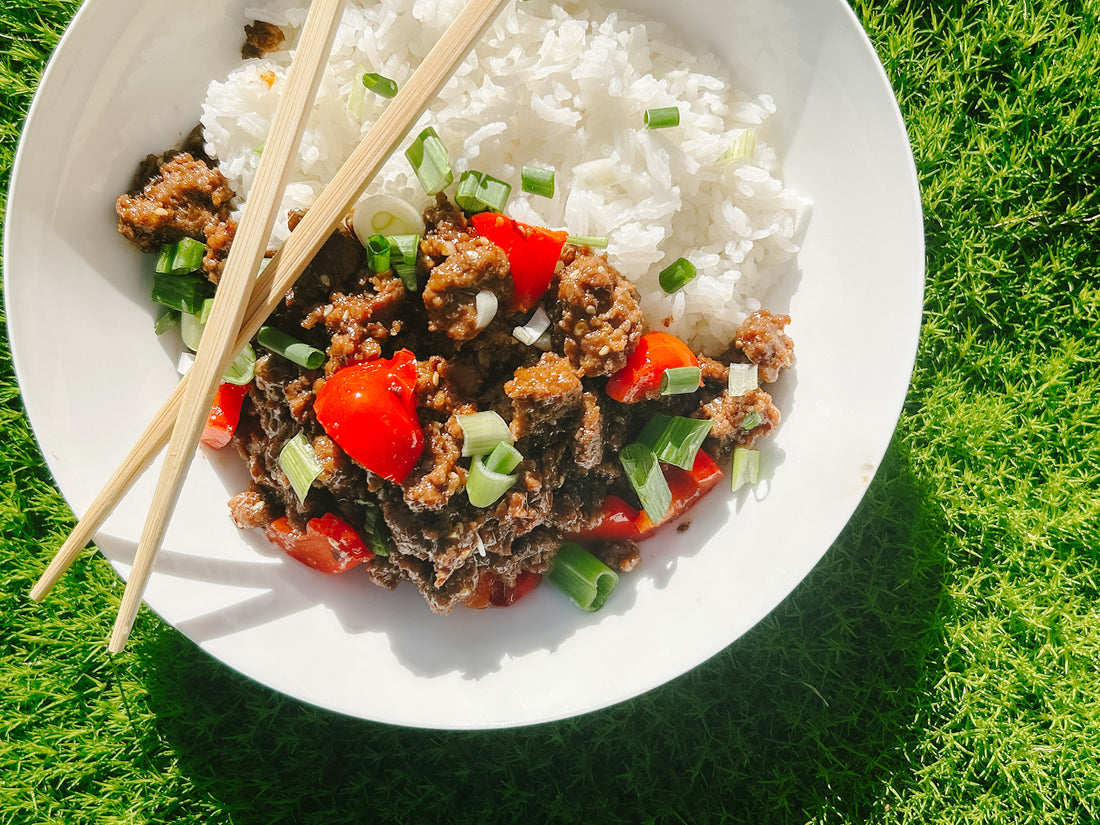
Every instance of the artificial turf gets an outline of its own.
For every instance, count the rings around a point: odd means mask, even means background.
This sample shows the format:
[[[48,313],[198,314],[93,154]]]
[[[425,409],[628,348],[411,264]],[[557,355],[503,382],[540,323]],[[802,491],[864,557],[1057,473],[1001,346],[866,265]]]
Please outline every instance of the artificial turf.
[[[1100,471],[1100,314],[1096,230],[1100,222],[1100,2],[1005,0],[998,2],[853,0],[894,85],[911,135],[925,210],[928,273],[924,325],[913,381],[895,438],[863,504],[819,566],[765,621],[702,667],[647,695],[586,717],[524,729],[471,733],[409,730],[356,721],[299,704],[238,677],[146,612],[124,656],[108,659],[102,651],[122,589],[112,572],[90,549],[42,606],[25,595],[72,522],[28,431],[5,340],[0,341],[0,499],[0,823],[238,823],[446,822],[1073,823],[1100,820],[1100,541],[1096,540]],[[18,133],[42,65],[77,4],[55,0],[8,0],[0,11],[0,191],[5,191]]]

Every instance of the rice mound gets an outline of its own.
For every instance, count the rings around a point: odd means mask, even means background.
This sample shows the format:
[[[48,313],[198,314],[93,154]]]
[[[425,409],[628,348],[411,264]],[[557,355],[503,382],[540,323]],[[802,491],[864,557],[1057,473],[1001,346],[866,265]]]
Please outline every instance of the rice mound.
[[[762,127],[776,109],[771,97],[738,94],[718,60],[686,50],[663,24],[638,21],[591,3],[538,4],[511,2],[410,133],[433,125],[448,149],[456,178],[473,168],[509,182],[514,187],[504,212],[519,221],[569,230],[574,235],[607,236],[609,260],[637,284],[649,325],[670,331],[705,353],[719,354],[771,284],[788,270],[797,251],[796,235],[807,202],[781,182],[776,152],[763,141]],[[286,210],[308,208],[381,113],[387,100],[356,88],[364,71],[374,71],[403,84],[462,8],[464,0],[349,0],[283,204]],[[243,202],[248,192],[308,4],[299,0],[276,0],[246,10],[246,16],[283,27],[288,45],[261,58],[245,60],[224,79],[210,83],[201,120],[208,148]],[[401,196],[419,209],[429,203],[401,149],[393,155],[367,190]],[[550,199],[521,192],[520,168],[527,163],[556,169],[555,196]],[[657,284],[660,270],[682,255],[696,265],[698,277],[671,296]],[[680,126],[646,131],[642,121],[647,108],[679,106]],[[731,161],[722,157],[747,129],[758,130],[754,153]],[[273,245],[286,239],[285,221],[277,221]]]

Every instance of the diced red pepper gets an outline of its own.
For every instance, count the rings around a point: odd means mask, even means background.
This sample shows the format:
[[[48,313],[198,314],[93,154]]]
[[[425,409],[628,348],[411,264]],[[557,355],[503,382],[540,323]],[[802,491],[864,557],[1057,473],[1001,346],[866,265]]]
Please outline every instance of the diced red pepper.
[[[605,500],[598,520],[586,530],[576,536],[580,538],[591,540],[607,540],[611,541],[629,539],[637,540],[641,538],[636,522],[640,512],[618,496],[608,495]]]
[[[489,570],[480,572],[477,586],[474,592],[465,602],[466,606],[475,609],[483,609],[490,606],[499,607],[510,606],[536,588],[541,583],[542,575],[528,571],[521,572],[512,586],[505,585],[496,574]]]
[[[277,519],[265,527],[265,533],[269,540],[281,547],[291,557],[321,572],[330,574],[343,573],[374,555],[352,527],[332,513],[308,521],[304,533],[291,528],[285,516]]]
[[[676,337],[664,332],[656,331],[644,334],[629,356],[624,367],[610,377],[605,391],[612,398],[625,404],[659,397],[660,380],[666,369],[689,366],[699,366],[699,361],[689,347]]]
[[[222,383],[218,388],[207,421],[200,439],[201,443],[215,449],[220,449],[229,443],[239,422],[242,406],[250,385],[238,385],[230,383]]]
[[[672,502],[668,511],[660,522],[653,522],[643,510],[635,521],[639,534],[644,538],[651,534],[659,525],[680,517],[717,484],[723,475],[721,468],[705,451],[699,449],[692,468],[689,472],[673,465],[661,463],[672,494]]]
[[[415,356],[408,350],[401,350],[391,359],[379,359],[343,367],[331,376],[317,394],[314,404],[317,419],[330,437],[350,456],[369,470],[390,481],[402,482],[419,458],[424,446],[424,436],[416,412],[417,369]]]
[[[526,312],[535,305],[549,286],[568,236],[568,232],[551,230],[521,223],[495,212],[483,212],[471,216],[470,223],[476,232],[501,248],[507,256],[514,284],[513,310]]]

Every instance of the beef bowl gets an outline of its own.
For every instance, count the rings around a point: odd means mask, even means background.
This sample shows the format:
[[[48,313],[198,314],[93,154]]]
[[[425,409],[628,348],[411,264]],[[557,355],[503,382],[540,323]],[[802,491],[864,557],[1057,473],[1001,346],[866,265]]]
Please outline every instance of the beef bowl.
[[[509,3],[340,225],[252,345],[231,426],[199,449],[145,593],[148,606],[205,651],[250,678],[303,701],[355,717],[414,727],[469,729],[522,726],[592,712],[664,684],[720,652],[775,608],[827,552],[874,478],[904,401],[918,338],[924,277],[922,217],[912,154],[890,83],[858,22],[842,0],[704,1],[670,13],[666,4],[640,0],[620,5]],[[165,2],[87,0],[52,57],[26,123],[11,181],[5,230],[5,303],[16,371],[42,453],[74,514],[81,515],[176,384],[241,213],[308,3],[200,2],[169,34],[160,28]],[[348,2],[270,245],[275,251],[463,5],[456,0]],[[146,472],[95,535],[104,558],[127,578],[157,474]],[[181,269],[200,301],[171,308],[154,273],[187,237],[199,256]],[[597,570],[594,605],[567,584],[576,560]],[[299,364],[273,336],[317,354]]]

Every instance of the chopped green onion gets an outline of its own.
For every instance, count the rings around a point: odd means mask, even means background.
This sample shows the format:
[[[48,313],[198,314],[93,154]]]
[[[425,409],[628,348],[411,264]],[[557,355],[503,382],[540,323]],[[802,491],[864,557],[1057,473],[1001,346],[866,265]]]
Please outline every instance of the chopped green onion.
[[[391,267],[390,243],[384,236],[377,234],[370,237],[366,245],[368,256],[368,265],[372,272],[381,273],[388,271]]]
[[[442,191],[453,182],[454,178],[449,158],[445,147],[434,128],[428,126],[417,137],[404,154],[411,164],[426,194],[434,195]]]
[[[487,410],[475,413],[456,416],[456,420],[463,433],[464,438],[462,452],[464,457],[488,454],[500,443],[513,444],[513,438],[508,425],[496,411]]]
[[[223,374],[222,378],[224,382],[242,386],[251,383],[255,376],[256,355],[254,350],[250,344],[246,344],[244,348],[239,352]]]
[[[523,459],[522,454],[510,443],[506,441],[500,441],[484,459],[485,468],[491,472],[502,474],[511,473]]]
[[[659,284],[666,293],[671,294],[679,290],[694,278],[697,273],[695,266],[685,258],[681,257],[659,273]]]
[[[362,84],[367,89],[384,98],[390,99],[396,96],[398,92],[398,87],[396,82],[379,74],[371,72],[366,72],[362,78]]]
[[[154,271],[161,274],[180,275],[190,273],[200,268],[206,250],[205,243],[186,237],[177,242],[169,244],[163,244],[160,249]]]
[[[618,582],[618,574],[589,552],[575,543],[565,542],[555,555],[547,574],[550,581],[571,598],[576,605],[586,612],[595,612],[602,607]]]
[[[154,320],[154,332],[158,336],[166,332],[179,324],[181,319],[181,312],[164,306],[159,306],[157,315]]]
[[[390,247],[391,265],[395,274],[399,276],[409,292],[415,292],[417,288],[417,282],[416,263],[419,250],[420,238],[419,234],[388,235]]]
[[[746,484],[754,484],[758,481],[759,467],[759,454],[757,450],[741,447],[734,448],[731,471],[731,488],[734,493]]]
[[[662,107],[647,109],[644,116],[645,127],[648,129],[657,129],[678,126],[680,121],[679,107]]]
[[[755,152],[757,133],[755,128],[747,128],[742,130],[718,159],[718,163],[728,164],[752,158]]]
[[[372,553],[376,556],[389,556],[389,549],[386,525],[379,505],[374,499],[361,501],[364,508],[364,527]]]
[[[155,273],[150,298],[158,304],[180,311],[194,314],[201,310],[203,300],[213,294],[213,286],[205,278],[192,275],[178,275],[163,273]]]
[[[670,507],[672,500],[671,491],[653,451],[645,443],[633,442],[620,451],[619,457],[628,481],[640,500],[642,508],[653,523],[661,522]]]
[[[592,248],[598,248],[602,249],[607,248],[610,239],[606,236],[583,236],[569,235],[566,240],[567,243],[577,246],[586,246]]]
[[[318,369],[325,363],[325,352],[298,340],[276,328],[268,326],[262,326],[256,336],[257,343],[269,350],[286,358],[296,364],[308,369]]]
[[[497,501],[517,480],[517,475],[495,472],[489,469],[486,465],[487,456],[479,455],[473,458],[466,485],[467,495],[471,504],[476,507],[486,507]],[[499,442],[503,446],[512,449],[509,445]]]
[[[214,302],[213,298],[208,298],[203,301],[198,313],[181,313],[181,336],[185,345],[191,350],[197,352],[203,332],[208,321]]]
[[[741,426],[743,430],[750,430],[758,426],[762,423],[763,419],[760,413],[754,409],[749,412],[742,421]]]
[[[734,363],[729,365],[728,380],[728,392],[731,396],[738,397],[758,388],[758,368],[756,364],[750,363]]]
[[[460,178],[454,200],[457,206],[467,212],[475,213],[489,211],[502,213],[511,191],[511,185],[488,174],[468,169]]]
[[[418,235],[423,229],[424,225],[421,213],[410,203],[400,198],[383,193],[379,193],[367,197],[357,203],[352,214],[352,226],[361,243],[366,246],[371,236],[378,234],[386,236],[405,235]]]
[[[659,389],[661,395],[670,395],[690,393],[698,389],[701,381],[701,368],[697,366],[669,367],[662,374]]]
[[[555,190],[555,170],[543,168],[531,165],[524,165],[521,169],[521,187],[522,191],[548,198],[552,198]]]
[[[278,457],[279,466],[283,470],[300,501],[304,501],[314,481],[322,472],[323,468],[311,444],[300,430],[295,436],[285,443]]]
[[[518,340],[528,346],[538,346],[543,337],[548,335],[550,320],[544,309],[540,305],[525,325],[514,327],[512,335]]]
[[[366,89],[365,85],[360,82],[353,82],[349,95],[347,103],[347,108],[350,114],[357,119],[361,117],[363,105],[365,101]],[[363,71],[362,66],[359,71]]]
[[[475,326],[477,330],[481,330],[488,326],[496,315],[498,308],[498,299],[495,293],[489,290],[483,290],[478,292],[475,298],[475,305],[476,311]]]
[[[192,351],[197,352],[214,303],[214,298],[206,298],[197,313],[181,313],[180,321],[182,342]],[[246,385],[253,380],[256,357],[252,345],[246,344],[227,368],[222,377],[223,382],[239,385]]]
[[[641,431],[637,437],[637,441],[649,448],[659,460],[687,470],[692,468],[699,449],[711,429],[713,422],[709,419],[699,419],[656,414]]]

